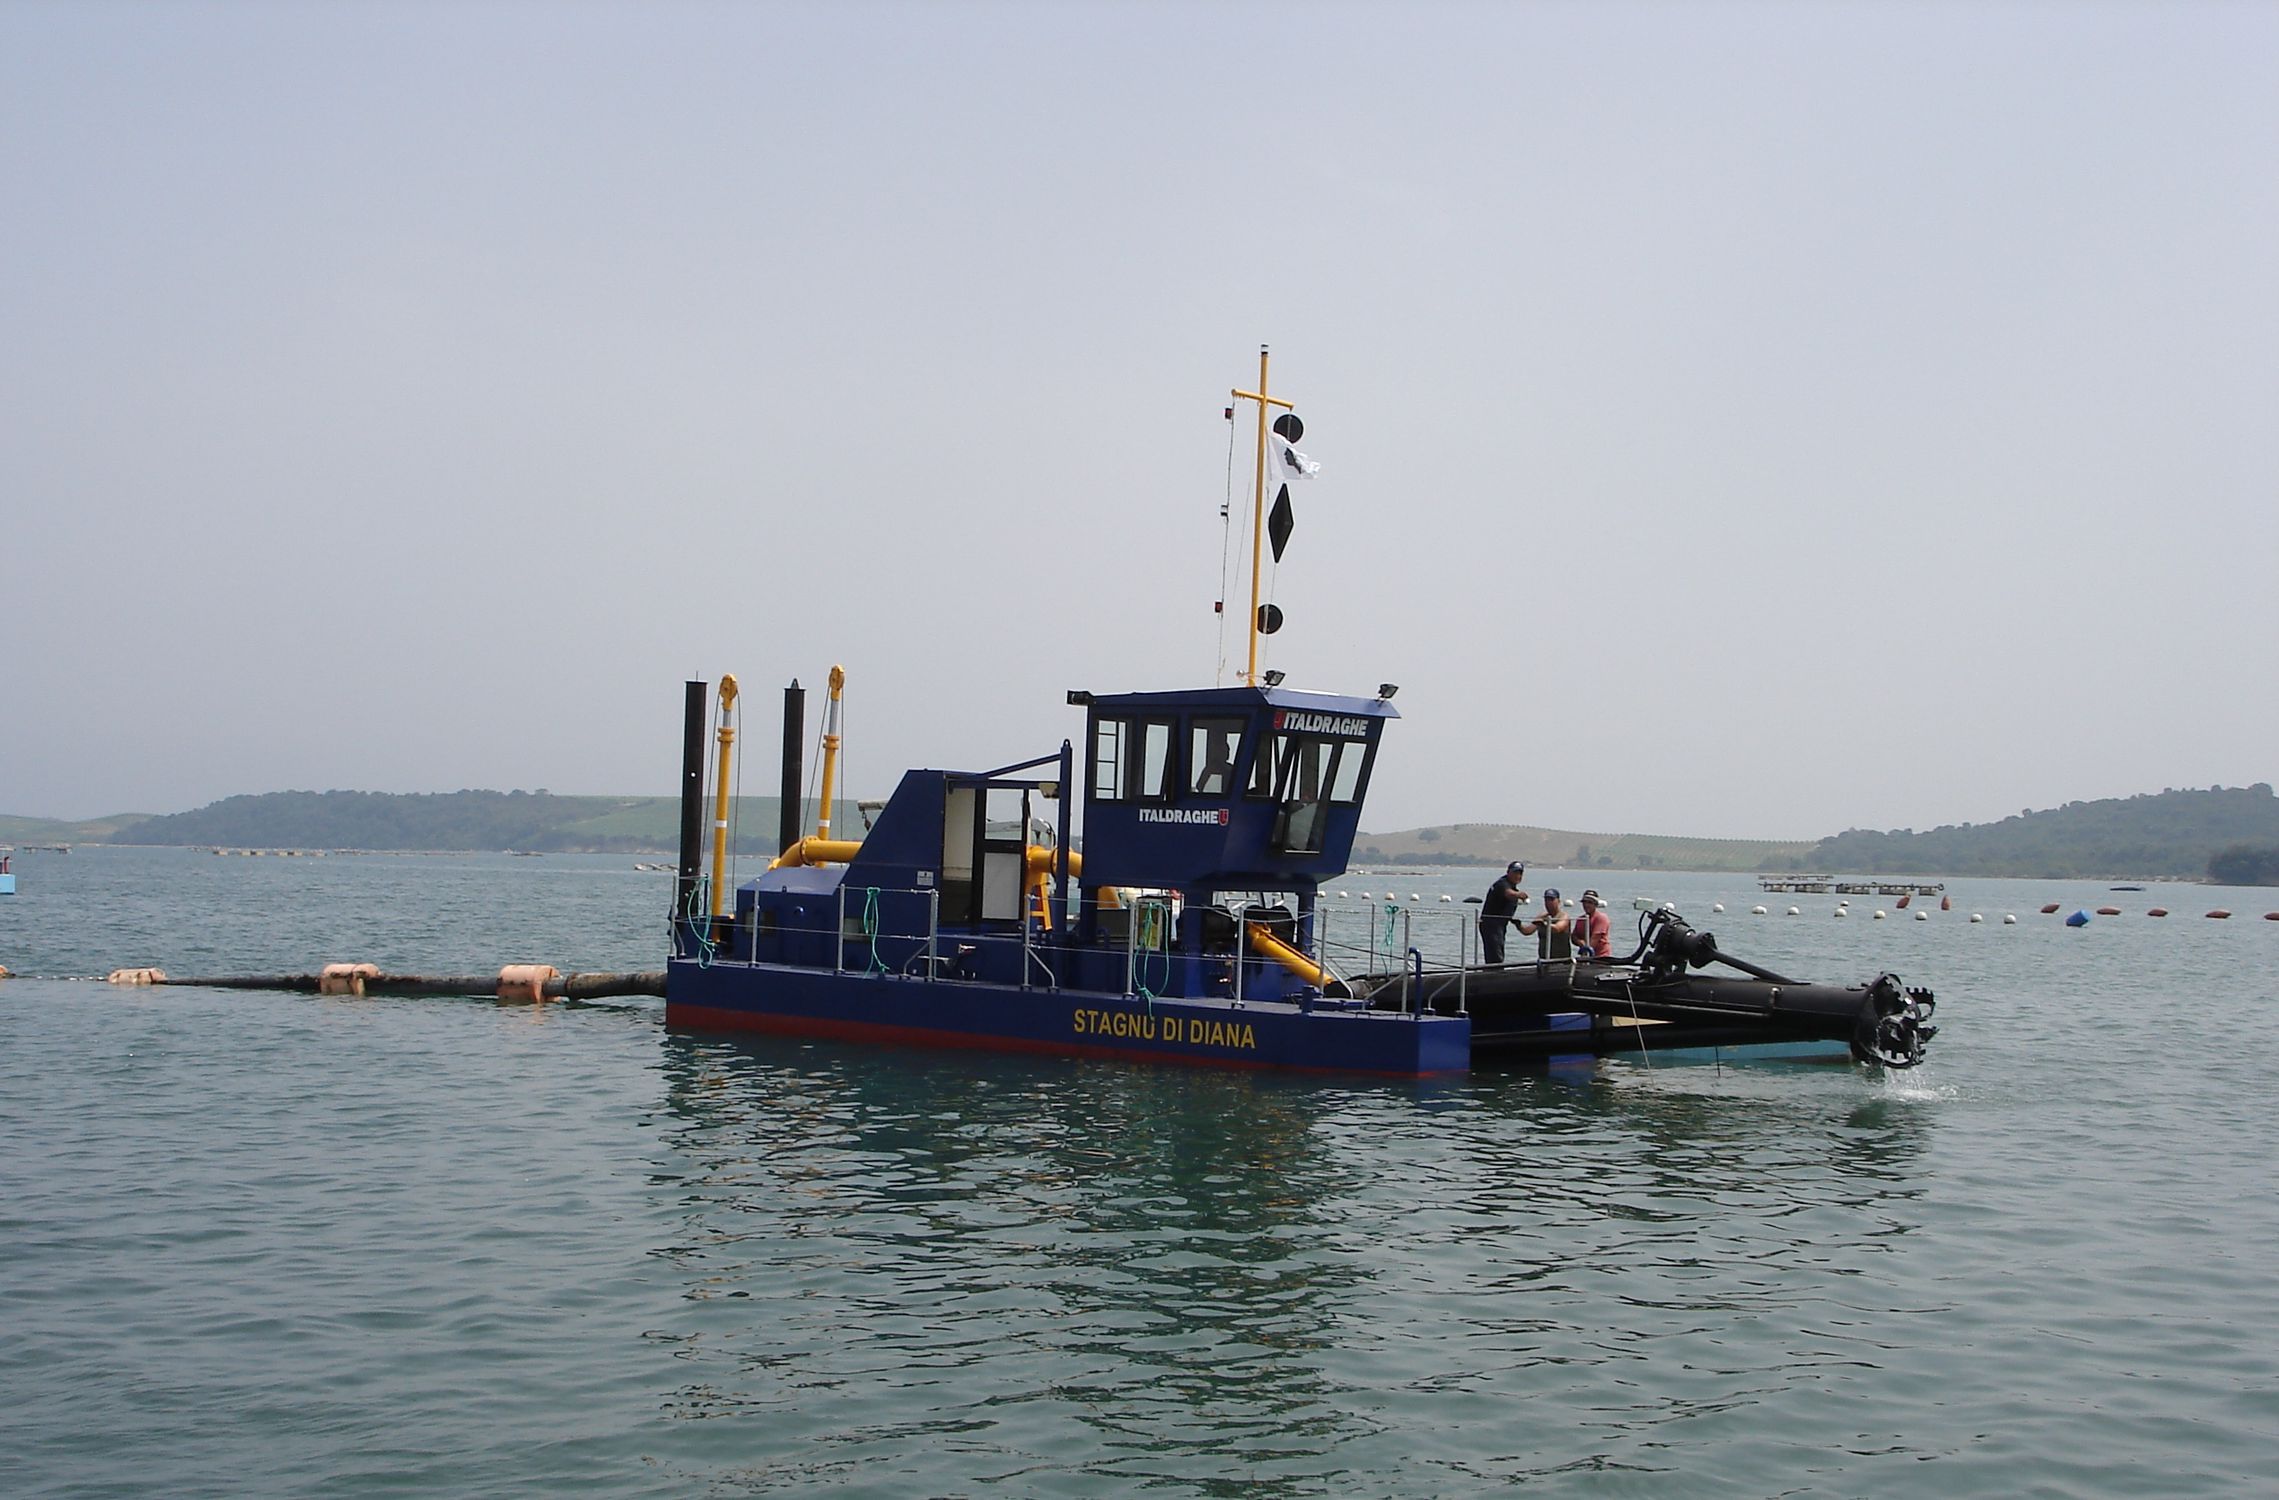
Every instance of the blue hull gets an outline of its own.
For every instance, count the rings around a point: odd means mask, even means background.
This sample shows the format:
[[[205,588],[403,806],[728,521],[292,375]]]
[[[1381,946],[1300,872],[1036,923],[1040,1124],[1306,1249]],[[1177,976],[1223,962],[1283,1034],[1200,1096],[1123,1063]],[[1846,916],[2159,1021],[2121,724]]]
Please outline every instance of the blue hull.
[[[1461,1017],[1417,1017],[1329,1005],[1305,1009],[1293,1003],[1139,997],[854,973],[675,959],[667,967],[667,1024],[694,1030],[740,1030],[912,1045],[963,1047],[1202,1066],[1419,1077],[1464,1073],[1470,1066],[1471,1023]]]

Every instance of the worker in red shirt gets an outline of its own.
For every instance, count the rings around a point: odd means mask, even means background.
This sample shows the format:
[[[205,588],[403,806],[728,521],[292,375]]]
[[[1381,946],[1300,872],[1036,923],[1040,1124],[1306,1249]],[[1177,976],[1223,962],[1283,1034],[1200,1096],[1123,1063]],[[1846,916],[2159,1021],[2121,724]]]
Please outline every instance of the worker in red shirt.
[[[1586,889],[1581,895],[1582,913],[1574,923],[1575,946],[1580,957],[1605,959],[1612,957],[1611,919],[1602,907],[1600,895],[1595,889]]]

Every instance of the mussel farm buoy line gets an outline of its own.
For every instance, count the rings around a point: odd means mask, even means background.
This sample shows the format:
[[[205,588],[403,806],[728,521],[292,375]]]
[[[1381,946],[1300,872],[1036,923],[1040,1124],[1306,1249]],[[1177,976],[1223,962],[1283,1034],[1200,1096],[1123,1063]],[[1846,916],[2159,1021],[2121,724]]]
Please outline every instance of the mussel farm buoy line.
[[[189,987],[292,992],[339,996],[450,997],[489,997],[508,1002],[537,1003],[552,1000],[589,1000],[634,996],[664,997],[666,976],[661,972],[563,974],[549,965],[508,964],[490,975],[436,976],[385,973],[375,965],[335,963],[315,973],[263,975],[173,977],[157,968],[121,968],[105,977],[114,985]]]

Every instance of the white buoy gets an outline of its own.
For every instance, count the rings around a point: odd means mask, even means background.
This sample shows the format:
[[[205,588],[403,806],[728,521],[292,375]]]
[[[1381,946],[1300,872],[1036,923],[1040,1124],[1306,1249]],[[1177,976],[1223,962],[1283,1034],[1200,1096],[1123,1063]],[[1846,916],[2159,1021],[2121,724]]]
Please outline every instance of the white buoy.
[[[1979,913],[1972,913],[1969,919],[1970,923],[1975,924],[1979,924],[1983,922],[1983,914]]]
[[[1884,910],[1878,909],[1873,914],[1874,920],[1882,920],[1886,918],[1887,914]]]
[[[1839,905],[1832,914],[1835,918],[1843,918],[1848,916],[1848,911],[1845,906]]]
[[[1421,894],[1412,891],[1410,899],[1412,902],[1421,901]]]
[[[1364,890],[1359,893],[1361,899],[1365,900],[1369,900],[1373,899],[1372,895],[1368,890]]]
[[[2003,919],[2004,925],[2016,925],[2017,921],[2015,914],[2005,914]]]
[[[1712,909],[1713,913],[1720,913],[1724,912],[1725,908],[1724,904],[1720,902],[1714,903]]]
[[[1752,907],[1752,915],[1763,915],[1767,914],[1767,908],[1762,904]]]
[[[1348,899],[1348,892],[1341,889],[1336,892],[1336,896],[1340,899]]]
[[[1438,899],[1443,903],[1452,903],[1453,899],[1452,895],[1443,893]]]
[[[1791,916],[1801,915],[1800,908],[1793,905],[1787,909],[1787,914]]]
[[[1929,920],[1927,911],[1921,910],[1917,910],[1914,914],[1914,920],[1920,922],[1924,922]]]

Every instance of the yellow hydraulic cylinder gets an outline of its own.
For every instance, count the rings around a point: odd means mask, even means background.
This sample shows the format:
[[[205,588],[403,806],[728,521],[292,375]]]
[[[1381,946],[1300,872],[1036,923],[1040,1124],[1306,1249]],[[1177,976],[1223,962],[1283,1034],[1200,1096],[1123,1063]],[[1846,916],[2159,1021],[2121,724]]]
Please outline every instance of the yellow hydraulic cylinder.
[[[716,795],[711,874],[711,914],[716,918],[723,913],[725,861],[727,851],[730,774],[730,753],[734,738],[732,711],[738,690],[735,676],[723,673],[719,686]]]
[[[829,839],[830,835],[836,761],[840,747],[841,704],[845,673],[842,666],[834,664],[829,673],[823,744],[823,760],[817,838]]]
[[[1309,983],[1325,989],[1334,982],[1334,977],[1300,951],[1277,938],[1262,924],[1251,922],[1245,924],[1252,948],[1261,955],[1276,960]]]

